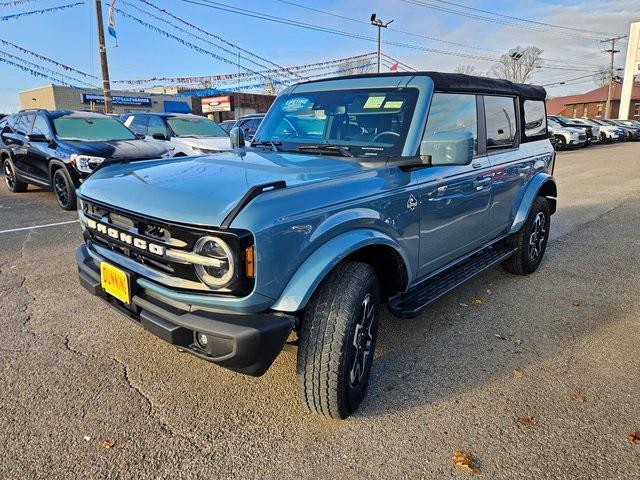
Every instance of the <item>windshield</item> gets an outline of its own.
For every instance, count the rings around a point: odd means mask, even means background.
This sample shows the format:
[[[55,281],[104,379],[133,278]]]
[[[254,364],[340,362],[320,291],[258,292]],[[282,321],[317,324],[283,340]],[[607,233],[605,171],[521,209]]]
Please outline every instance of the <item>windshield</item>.
[[[217,123],[205,118],[181,117],[170,117],[166,119],[169,126],[177,137],[228,137],[228,135]]]
[[[135,134],[117,120],[112,118],[92,117],[63,117],[53,119],[53,125],[59,138],[65,140],[90,141],[131,140],[136,139]]]
[[[300,150],[315,146],[322,148],[329,146],[343,147],[356,156],[400,156],[403,148],[415,106],[418,93],[416,89],[399,89],[353,90],[298,93],[279,97],[261,124],[253,143],[268,142],[277,142],[282,145],[282,150]]]

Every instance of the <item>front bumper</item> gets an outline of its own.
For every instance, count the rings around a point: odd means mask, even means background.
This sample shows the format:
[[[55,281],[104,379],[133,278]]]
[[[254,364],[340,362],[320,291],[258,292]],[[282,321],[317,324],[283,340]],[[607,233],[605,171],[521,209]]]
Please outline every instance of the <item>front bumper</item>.
[[[76,250],[76,259],[81,285],[92,294],[97,296],[124,315],[161,339],[200,358],[217,364],[228,369],[252,376],[259,376],[265,373],[283,348],[296,320],[293,316],[272,312],[239,314],[202,309],[175,301],[156,292],[132,285],[131,305],[126,305],[108,294],[102,289],[100,277],[99,267],[89,253],[86,246],[83,245]],[[195,332],[206,334],[208,340],[207,345],[203,346],[195,341]]]

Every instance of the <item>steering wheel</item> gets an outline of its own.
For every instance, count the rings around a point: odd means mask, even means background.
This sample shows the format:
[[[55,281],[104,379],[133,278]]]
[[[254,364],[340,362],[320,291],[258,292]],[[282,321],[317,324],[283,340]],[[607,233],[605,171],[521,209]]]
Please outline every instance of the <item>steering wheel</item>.
[[[375,137],[371,140],[374,142],[375,142],[381,137],[385,135],[389,135],[397,137],[400,137],[400,134],[396,132],[390,131],[385,131],[373,136]]]

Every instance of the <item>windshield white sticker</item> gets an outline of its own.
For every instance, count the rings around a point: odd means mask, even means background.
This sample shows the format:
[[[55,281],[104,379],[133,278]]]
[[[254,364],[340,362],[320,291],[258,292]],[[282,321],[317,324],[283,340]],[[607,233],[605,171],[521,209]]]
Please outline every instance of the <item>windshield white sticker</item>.
[[[384,102],[386,98],[385,96],[369,96],[363,107],[365,109],[376,109],[381,108],[381,107]]]
[[[282,107],[282,111],[291,112],[298,111],[306,108],[309,103],[309,99],[305,97],[296,97],[291,99],[290,99],[285,102]]]
[[[384,105],[384,109],[400,109],[402,106],[403,105],[403,101],[387,101]]]

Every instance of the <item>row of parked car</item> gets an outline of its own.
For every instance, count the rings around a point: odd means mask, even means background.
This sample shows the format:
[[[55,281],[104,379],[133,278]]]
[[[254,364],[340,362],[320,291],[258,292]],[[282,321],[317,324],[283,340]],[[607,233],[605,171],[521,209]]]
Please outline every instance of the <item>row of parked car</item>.
[[[38,109],[21,111],[0,119],[0,156],[7,186],[14,192],[25,191],[29,184],[52,189],[61,208],[71,211],[77,207],[76,188],[104,162],[113,162],[210,154],[232,149],[228,131],[236,126],[242,129],[246,139],[252,139],[263,115],[251,115],[220,125],[205,117],[190,114],[160,113],[147,112],[126,114],[116,117],[93,112],[77,111],[50,111]]]
[[[640,122],[634,120],[606,119],[569,118],[559,115],[547,116],[549,132],[556,150],[584,147],[597,142],[601,144],[622,141],[635,141],[640,140]]]

